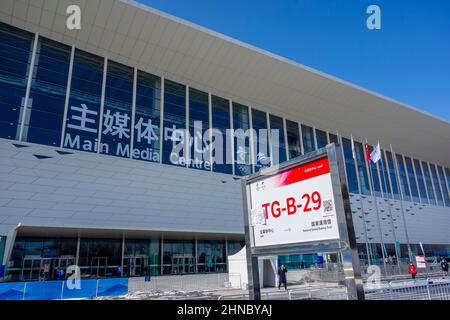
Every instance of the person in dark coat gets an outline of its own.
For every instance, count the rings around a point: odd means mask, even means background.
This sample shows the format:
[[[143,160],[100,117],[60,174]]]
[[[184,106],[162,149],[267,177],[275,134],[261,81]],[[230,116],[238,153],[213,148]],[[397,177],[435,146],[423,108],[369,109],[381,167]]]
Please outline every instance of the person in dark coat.
[[[442,258],[441,263],[441,268],[443,272],[443,276],[445,277],[448,276],[449,265],[447,261],[445,260],[447,259]]]
[[[287,283],[286,274],[288,271],[284,265],[282,264],[279,268],[278,270],[279,282],[278,288],[280,289],[281,285],[283,284],[286,291],[287,289]]]

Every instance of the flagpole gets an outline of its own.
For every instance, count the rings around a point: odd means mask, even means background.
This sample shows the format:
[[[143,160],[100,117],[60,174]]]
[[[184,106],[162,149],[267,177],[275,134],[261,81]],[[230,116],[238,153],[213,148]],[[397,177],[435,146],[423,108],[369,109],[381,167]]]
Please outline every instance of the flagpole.
[[[352,157],[354,162],[357,181],[358,186],[358,190],[360,198],[362,215],[363,216],[364,228],[366,239],[366,249],[369,266],[372,265],[372,253],[371,248],[369,245],[368,235],[364,207],[362,195],[362,190],[359,177],[359,173],[358,166],[354,149],[354,141],[352,135],[351,137]]]
[[[388,204],[389,214],[393,231],[394,241],[394,246],[399,274],[401,273],[399,256],[397,247],[396,242],[397,244],[397,239],[395,229],[395,227],[392,215],[391,205],[390,200],[390,196],[388,195],[386,197]],[[385,152],[381,153],[381,164],[382,170],[384,177],[384,182],[386,193],[388,194],[387,190],[387,181],[389,173],[385,170],[384,164],[385,158],[384,153]],[[393,198],[392,185],[390,189],[391,191],[391,195]],[[381,151],[381,146],[380,148],[380,153]]]
[[[366,167],[369,171],[370,179],[370,188],[375,206],[379,231],[380,239],[381,243],[382,255],[383,262],[385,273],[387,276],[386,259],[385,252],[385,248],[382,231],[381,228],[381,222],[380,222],[378,206],[377,200],[375,194],[373,177],[370,160],[371,161],[370,157],[368,158],[366,162]],[[368,148],[368,142],[366,137],[366,144]]]
[[[405,234],[407,242],[408,252],[408,257],[411,263],[412,260],[411,249],[410,245],[408,232],[405,217],[403,202],[404,198],[403,192],[400,183],[400,177],[397,160],[396,155],[393,150],[391,143],[390,145],[390,149],[391,151],[395,169],[397,182],[399,190],[401,197],[400,201],[400,205],[402,213],[402,219],[404,226],[405,230]]]

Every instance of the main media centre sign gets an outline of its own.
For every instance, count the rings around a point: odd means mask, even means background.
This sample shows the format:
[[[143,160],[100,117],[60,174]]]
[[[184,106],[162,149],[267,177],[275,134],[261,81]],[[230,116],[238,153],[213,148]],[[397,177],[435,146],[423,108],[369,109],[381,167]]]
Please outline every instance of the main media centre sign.
[[[278,245],[295,244],[339,239],[339,234],[329,161],[327,155],[281,172],[275,175],[250,183],[250,216],[253,229],[254,247],[261,247]]]

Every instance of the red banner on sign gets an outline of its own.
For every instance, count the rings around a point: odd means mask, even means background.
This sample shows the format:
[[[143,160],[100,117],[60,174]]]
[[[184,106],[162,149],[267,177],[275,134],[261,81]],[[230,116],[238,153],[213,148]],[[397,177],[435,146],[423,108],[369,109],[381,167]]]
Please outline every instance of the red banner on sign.
[[[278,179],[277,186],[280,187],[285,186],[301,181],[309,179],[325,174],[330,173],[329,162],[327,157],[324,157],[313,161],[283,172],[276,176],[277,181]]]

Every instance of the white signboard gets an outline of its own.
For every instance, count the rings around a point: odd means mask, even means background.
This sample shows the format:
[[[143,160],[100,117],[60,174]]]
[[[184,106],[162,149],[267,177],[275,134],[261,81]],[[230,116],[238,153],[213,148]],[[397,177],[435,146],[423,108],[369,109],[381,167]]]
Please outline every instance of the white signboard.
[[[254,246],[256,247],[339,239],[339,235],[329,162],[327,156],[287,170],[276,175],[250,184],[250,199],[251,207],[250,211],[251,223],[254,233]]]
[[[417,268],[426,268],[426,264],[425,257],[423,256],[415,256],[416,260]]]

